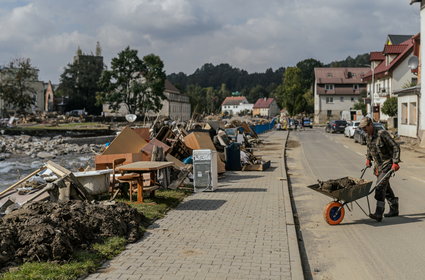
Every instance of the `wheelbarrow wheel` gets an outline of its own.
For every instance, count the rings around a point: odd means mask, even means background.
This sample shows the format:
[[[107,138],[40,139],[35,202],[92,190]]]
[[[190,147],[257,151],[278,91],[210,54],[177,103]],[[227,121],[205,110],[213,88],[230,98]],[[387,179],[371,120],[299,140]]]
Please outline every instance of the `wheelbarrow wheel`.
[[[326,222],[331,225],[336,225],[341,223],[343,219],[345,214],[345,210],[341,203],[337,202],[332,202],[328,204],[327,204],[324,209],[324,217]],[[337,210],[340,209],[339,211]]]

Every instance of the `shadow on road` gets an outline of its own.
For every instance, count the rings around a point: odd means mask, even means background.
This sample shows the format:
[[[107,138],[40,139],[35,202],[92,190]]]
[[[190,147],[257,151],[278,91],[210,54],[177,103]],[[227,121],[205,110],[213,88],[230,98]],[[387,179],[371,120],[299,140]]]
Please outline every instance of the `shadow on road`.
[[[425,220],[425,213],[419,213],[417,214],[410,214],[400,215],[396,217],[386,218],[384,218],[382,222],[377,222],[369,218],[362,219],[351,221],[353,222],[345,223],[344,222],[339,226],[350,225],[361,224],[365,224],[376,227],[389,226],[394,225],[411,223],[422,222]]]

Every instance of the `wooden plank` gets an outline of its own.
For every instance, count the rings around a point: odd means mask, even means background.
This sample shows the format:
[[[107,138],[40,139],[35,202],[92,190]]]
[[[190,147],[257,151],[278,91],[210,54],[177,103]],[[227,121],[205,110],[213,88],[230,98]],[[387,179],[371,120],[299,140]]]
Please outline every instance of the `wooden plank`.
[[[117,154],[130,153],[139,153],[142,149],[147,143],[141,136],[134,131],[128,126],[122,130],[120,134],[116,137],[108,147],[102,154],[103,155]]]
[[[25,181],[26,181],[33,176],[40,172],[44,171],[46,168],[46,166],[44,166],[40,168],[26,176],[6,189],[4,191],[0,192],[0,197],[4,194],[11,190]]]
[[[188,135],[184,137],[184,141],[187,147],[191,148],[193,150],[201,149],[205,149],[216,150],[216,149],[209,135],[209,133],[203,132],[193,132]]]
[[[52,161],[48,161],[45,166],[52,171],[57,175],[60,177],[64,177],[72,173],[71,171],[57,164]]]
[[[174,163],[174,167],[176,167],[178,169],[182,169],[186,167],[186,165],[181,161],[175,157],[169,154],[166,155],[166,159],[168,162],[172,162]]]
[[[174,163],[170,162],[166,162],[146,161],[139,161],[141,162],[136,162],[120,166],[116,168],[117,170],[122,171],[132,171],[136,172],[141,171],[150,171],[159,170],[163,168],[170,167],[174,165]]]
[[[95,160],[96,170],[111,168],[112,168],[113,161],[120,158],[124,158],[126,159],[124,163],[124,164],[133,163],[131,162],[141,161],[145,160],[143,153],[126,153],[122,154],[101,155],[95,155]]]

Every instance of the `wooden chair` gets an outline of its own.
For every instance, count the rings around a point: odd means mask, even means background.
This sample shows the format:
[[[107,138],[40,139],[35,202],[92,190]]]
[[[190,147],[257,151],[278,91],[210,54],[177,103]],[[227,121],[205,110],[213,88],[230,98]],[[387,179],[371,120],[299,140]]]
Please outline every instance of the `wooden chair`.
[[[118,167],[123,164],[126,160],[125,158],[114,159],[112,166],[113,171],[111,185],[112,192],[114,193],[114,198],[120,189],[115,189],[116,184],[119,183],[128,183],[129,187],[129,190],[130,202],[132,202],[133,191],[136,190],[137,192],[137,185],[138,181],[141,177],[140,174],[134,173],[126,174],[122,174],[122,172],[119,176],[117,173],[118,172],[117,167]]]

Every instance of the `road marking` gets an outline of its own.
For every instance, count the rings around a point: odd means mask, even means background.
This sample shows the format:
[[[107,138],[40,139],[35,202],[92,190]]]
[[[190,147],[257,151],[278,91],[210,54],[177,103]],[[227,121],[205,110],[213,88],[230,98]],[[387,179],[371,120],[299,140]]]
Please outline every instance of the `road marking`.
[[[412,176],[409,177],[412,178],[418,181],[425,183],[425,180]]]
[[[365,155],[359,152],[355,152],[359,155],[362,156],[363,156]]]
[[[348,149],[350,148],[346,145],[342,145],[346,148]]]

